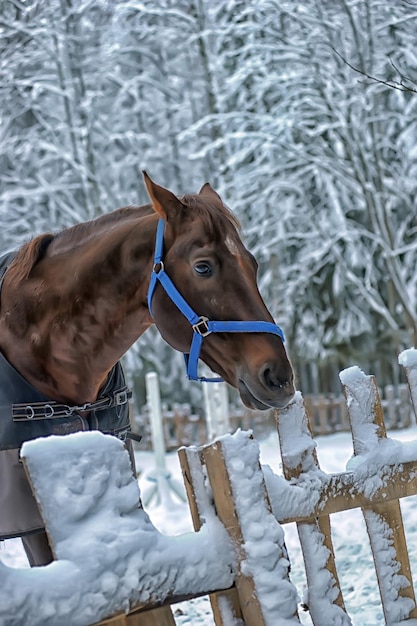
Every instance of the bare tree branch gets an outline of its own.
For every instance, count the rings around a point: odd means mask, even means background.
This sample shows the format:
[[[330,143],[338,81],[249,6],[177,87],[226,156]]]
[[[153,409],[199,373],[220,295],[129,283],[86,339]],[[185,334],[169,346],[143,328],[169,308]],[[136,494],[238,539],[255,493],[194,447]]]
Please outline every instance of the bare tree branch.
[[[417,82],[405,76],[393,62],[390,58],[390,62],[393,67],[398,73],[402,79],[399,81],[390,80],[388,81],[384,80],[371,75],[355,66],[350,63],[339,51],[334,48],[332,48],[335,53],[346,65],[354,71],[364,76],[370,80],[377,83],[382,84],[396,90],[404,92],[417,93],[417,89],[405,84],[405,81],[417,84]]]

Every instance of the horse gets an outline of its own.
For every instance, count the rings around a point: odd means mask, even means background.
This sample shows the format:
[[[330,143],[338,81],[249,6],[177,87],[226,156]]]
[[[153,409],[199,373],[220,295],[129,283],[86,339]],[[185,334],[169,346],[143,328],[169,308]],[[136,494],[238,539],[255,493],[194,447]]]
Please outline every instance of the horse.
[[[243,244],[239,222],[214,189],[206,182],[198,193],[180,197],[156,183],[143,171],[145,185],[151,202],[146,205],[125,207],[54,233],[41,234],[22,246],[13,256],[3,274],[0,297],[0,467],[2,478],[0,493],[0,539],[21,536],[30,565],[44,565],[53,559],[41,517],[19,458],[19,449],[24,441],[42,436],[94,429],[121,437],[130,450],[128,405],[129,393],[119,360],[153,323],[169,346],[185,354],[186,375],[193,380],[209,380],[198,375],[198,364],[200,359],[223,380],[238,390],[244,405],[253,409],[283,408],[295,393],[293,370],[286,352],[282,330],[275,323],[258,290],[256,260]]]

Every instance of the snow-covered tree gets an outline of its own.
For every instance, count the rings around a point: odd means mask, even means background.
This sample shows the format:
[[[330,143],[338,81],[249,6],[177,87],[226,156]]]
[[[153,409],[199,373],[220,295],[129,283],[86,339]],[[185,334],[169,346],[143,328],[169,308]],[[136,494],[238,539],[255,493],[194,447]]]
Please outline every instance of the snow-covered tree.
[[[364,2],[324,2],[317,0],[281,3],[266,1],[262,2],[235,2],[218,5],[214,20],[219,31],[216,68],[226,67],[230,75],[218,84],[227,86],[217,98],[223,104],[218,118],[223,121],[222,149],[228,154],[227,171],[228,190],[243,219],[251,246],[262,261],[262,285],[275,312],[289,332],[289,345],[298,369],[309,361],[313,372],[320,363],[333,362],[336,366],[332,382],[326,383],[327,367],[317,387],[333,387],[337,369],[351,359],[375,370],[375,360],[395,363],[395,352],[416,342],[415,245],[416,220],[415,183],[416,94],[409,90],[397,91],[382,82],[362,80],[355,69],[393,81],[398,67],[404,75],[416,77],[415,41],[416,11],[410,3]],[[206,148],[215,152],[218,142]]]

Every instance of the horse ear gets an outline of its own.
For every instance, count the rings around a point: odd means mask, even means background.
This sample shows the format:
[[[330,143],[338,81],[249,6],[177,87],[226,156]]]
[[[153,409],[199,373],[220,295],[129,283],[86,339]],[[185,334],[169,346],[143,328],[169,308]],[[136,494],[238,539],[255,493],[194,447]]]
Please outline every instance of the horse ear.
[[[169,221],[169,219],[176,216],[185,206],[172,192],[154,183],[147,173],[143,170],[143,174],[147,190],[153,206],[154,210],[159,214],[162,219]]]
[[[221,198],[217,192],[213,189],[209,183],[205,183],[200,190],[199,195],[202,195],[212,199],[212,201],[216,201],[215,202],[220,204],[220,206],[223,206],[223,202]]]

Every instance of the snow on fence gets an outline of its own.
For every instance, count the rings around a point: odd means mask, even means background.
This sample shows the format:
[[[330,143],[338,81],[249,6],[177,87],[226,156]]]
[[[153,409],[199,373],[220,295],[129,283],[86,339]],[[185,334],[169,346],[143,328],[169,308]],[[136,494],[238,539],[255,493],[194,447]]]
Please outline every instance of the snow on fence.
[[[308,584],[308,605],[314,626],[351,625],[340,588],[329,520],[333,513],[357,507],[362,509],[372,549],[385,620],[388,626],[417,625],[417,611],[399,498],[417,494],[417,442],[403,444],[387,438],[376,380],[355,367],[341,373],[353,437],[354,455],[347,472],[331,475],[321,472],[301,393],[277,418],[284,476],[261,471],[258,445],[249,433],[240,431],[205,446],[180,449],[180,459],[196,532],[176,537],[162,537],[141,507],[139,490],[130,470],[128,456],[119,440],[97,433],[81,433],[24,443],[22,454],[44,516],[56,561],[47,567],[28,570],[12,569],[0,564],[0,623],[6,626],[17,624],[88,626],[92,624],[119,626],[173,626],[175,622],[169,605],[182,599],[210,593],[216,626],[292,626],[300,623],[297,608],[297,592],[290,579],[291,554],[287,553],[283,528],[287,522],[296,521],[302,548]],[[407,371],[413,405],[417,408],[417,350],[404,351],[399,360]],[[18,622],[6,618],[19,615]]]
[[[326,474],[320,469],[308,417],[301,394],[297,393],[295,400],[276,416],[284,477],[265,473],[265,502],[281,525],[296,521],[305,566],[308,589],[308,608],[314,626],[350,626],[352,622],[346,610],[337,572],[330,525],[330,514],[360,507],[363,513],[372,550],[386,626],[417,625],[417,610],[410,564],[399,502],[399,498],[417,494],[417,442],[403,444],[387,438],[378,386],[374,377],[365,375],[359,368],[354,367],[342,372],[340,376],[346,400],[346,409],[350,421],[355,456],[350,465],[350,471],[331,475]],[[245,624],[264,625],[299,623],[297,614],[289,615],[289,604],[286,612],[278,609],[276,599],[280,591],[275,591],[275,605],[270,613],[273,602],[267,593],[274,584],[265,569],[259,577],[249,558],[259,549],[258,557],[261,561],[266,553],[263,548],[264,537],[257,518],[256,503],[252,504],[252,520],[239,498],[239,476],[245,476],[253,470],[253,465],[249,468],[244,454],[233,465],[228,458],[226,438],[199,450],[181,450],[180,454],[196,529],[200,523],[199,502],[203,477],[208,476],[217,513],[239,548],[238,574],[244,575],[249,571],[253,576],[253,589],[242,589],[236,578],[233,603],[228,606],[237,620],[243,617]],[[400,362],[406,369],[413,407],[417,407],[417,351],[409,350],[400,355]],[[244,604],[251,597],[259,597],[259,612],[247,617]],[[223,596],[215,593],[212,601],[214,607]],[[281,580],[291,584],[287,571]],[[286,560],[285,543],[284,548],[280,561]],[[226,624],[216,620],[216,626]]]

